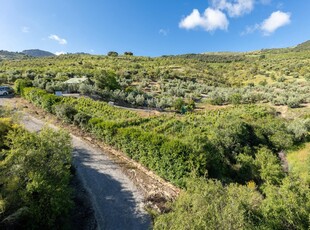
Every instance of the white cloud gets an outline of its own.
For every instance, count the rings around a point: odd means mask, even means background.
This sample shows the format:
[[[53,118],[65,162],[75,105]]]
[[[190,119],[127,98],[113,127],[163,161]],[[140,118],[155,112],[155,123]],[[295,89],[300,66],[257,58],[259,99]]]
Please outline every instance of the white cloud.
[[[61,38],[57,35],[50,35],[48,38],[52,40],[54,40],[58,42],[59,44],[63,45],[67,44],[67,43],[66,39]]]
[[[167,36],[169,34],[169,30],[167,29],[160,29],[159,31],[159,35],[160,34],[164,36]]]
[[[197,9],[194,9],[192,13],[186,17],[179,23],[179,27],[181,28],[188,29],[193,29],[197,27],[202,27],[204,30],[209,31],[213,31],[217,29],[226,30],[227,30],[229,23],[229,22],[225,14],[221,11],[217,9],[207,8],[202,16]]]
[[[284,26],[290,24],[291,20],[290,19],[291,15],[292,14],[279,11],[278,11],[271,13],[270,17],[263,21],[263,22],[260,29],[263,31],[264,35],[269,35],[271,34],[279,28]]]
[[[254,32],[258,30],[262,31],[265,36],[269,36],[279,28],[284,26],[290,24],[291,20],[290,19],[291,15],[288,11],[287,13],[279,11],[275,11],[277,12],[274,12],[266,19],[261,23],[260,24],[256,24],[252,26],[248,26],[241,34],[241,36],[243,36]]]
[[[21,31],[24,33],[29,33],[30,32],[30,28],[25,26],[21,28]]]
[[[226,11],[230,17],[238,17],[251,12],[254,8],[255,0],[211,0],[213,8]],[[262,0],[265,1],[267,0]]]
[[[55,55],[59,56],[60,55],[66,54],[66,52],[64,51],[58,51],[60,52],[55,52]]]

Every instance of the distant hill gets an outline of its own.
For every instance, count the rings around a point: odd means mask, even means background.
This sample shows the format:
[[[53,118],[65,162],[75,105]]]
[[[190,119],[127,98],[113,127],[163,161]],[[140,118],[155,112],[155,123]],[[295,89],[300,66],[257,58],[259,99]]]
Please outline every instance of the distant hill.
[[[19,60],[28,58],[28,56],[26,54],[18,52],[13,52],[2,50],[0,50],[0,60]]]
[[[294,50],[299,51],[306,50],[310,50],[310,40],[307,41],[302,43],[298,45],[294,48]]]
[[[217,53],[213,53],[193,54],[186,54],[171,56],[161,56],[163,57],[178,58],[189,59],[193,59],[204,62],[213,63],[228,63],[242,61],[246,60],[244,55],[240,53],[227,52],[219,53],[221,52]]]
[[[26,50],[22,51],[22,53],[32,57],[47,57],[54,56],[56,55],[50,52],[37,49],[28,49],[30,50]]]

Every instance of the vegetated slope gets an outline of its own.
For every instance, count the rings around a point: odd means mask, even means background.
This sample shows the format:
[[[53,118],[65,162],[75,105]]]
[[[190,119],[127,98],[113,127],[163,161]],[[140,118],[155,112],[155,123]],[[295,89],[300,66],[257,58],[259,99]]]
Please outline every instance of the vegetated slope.
[[[28,49],[30,50],[25,50],[21,52],[29,56],[34,57],[47,57],[54,56],[56,55],[50,52],[37,49]]]
[[[0,50],[0,61],[3,60],[19,60],[28,58],[29,57],[25,54],[17,52],[9,52],[11,51]]]
[[[16,124],[13,123],[13,118],[7,117],[7,111],[5,112],[0,108],[0,193],[0,229],[43,229],[62,228],[66,222],[69,212],[72,206],[71,191],[69,186],[71,161],[72,157],[72,149],[69,135],[62,131],[54,131],[50,129],[44,129],[39,133],[31,133]]]
[[[192,227],[199,229],[253,229],[257,226],[262,229],[307,229],[309,225],[310,202],[309,179],[303,178],[291,171],[285,171],[286,165],[285,152],[309,141],[310,122],[308,108],[310,88],[309,82],[310,54],[308,50],[299,52],[289,49],[281,52],[271,50],[252,52],[243,54],[244,59],[227,62],[219,59],[213,62],[207,58],[162,57],[158,58],[118,56],[120,57],[72,55],[34,60],[27,60],[16,63],[7,61],[1,64],[2,72],[1,76],[4,81],[15,81],[16,89],[28,100],[66,122],[74,124],[85,130],[91,132],[104,142],[121,150],[129,157],[141,163],[164,178],[182,187],[186,190],[172,207],[171,212],[156,219],[155,228],[160,229],[184,229]],[[104,102],[87,98],[62,98],[52,94],[56,89],[74,91],[104,100],[113,100],[135,106],[145,106],[169,110],[173,106],[176,112],[185,114],[170,113],[165,115],[142,117],[135,113],[115,108]],[[291,120],[283,119],[269,104],[278,105],[287,105],[292,108],[299,107]],[[79,85],[66,85],[65,81],[75,76],[86,76],[87,80]],[[233,104],[208,110],[202,107],[208,104],[224,105]],[[201,106],[200,111],[191,111],[195,105]],[[36,88],[24,88],[32,85]],[[299,114],[300,110],[306,111]]]
[[[302,43],[298,45],[293,49],[297,51],[309,50],[310,48],[310,40],[307,41]]]
[[[306,116],[291,121],[287,121],[277,116],[276,112],[268,107],[252,105],[234,107],[178,116],[170,115],[142,118],[135,113],[113,107],[104,102],[94,101],[88,98],[60,98],[39,89],[31,88],[24,88],[23,95],[30,101],[48,111],[53,113],[66,122],[72,123],[91,132],[106,143],[121,150],[134,160],[138,161],[164,178],[187,189],[172,207],[172,212],[156,218],[155,229],[186,229],[190,227],[201,229],[213,229],[217,226],[221,229],[233,228],[250,229],[258,226],[263,229],[307,229],[309,225],[310,202],[309,177],[302,178],[293,172],[284,170],[285,160],[278,157],[278,153],[296,146],[308,140],[310,128],[310,119]]]
[[[92,95],[107,101],[112,100],[118,103],[136,107],[140,106],[168,110],[173,109],[182,112],[191,110],[196,106],[204,106],[208,104],[220,105],[258,103],[271,103],[275,105],[287,105],[293,108],[309,102],[310,82],[310,49],[298,52],[290,48],[288,52],[265,51],[231,54],[224,53],[191,55],[167,56],[155,58],[127,56],[112,57],[108,56],[80,55],[67,55],[14,62],[7,61],[1,63],[0,82],[11,82],[19,78],[31,80],[34,86],[53,92],[59,90],[74,92],[79,92],[86,95]],[[81,84],[66,84],[65,81],[74,77],[85,77],[89,79]]]

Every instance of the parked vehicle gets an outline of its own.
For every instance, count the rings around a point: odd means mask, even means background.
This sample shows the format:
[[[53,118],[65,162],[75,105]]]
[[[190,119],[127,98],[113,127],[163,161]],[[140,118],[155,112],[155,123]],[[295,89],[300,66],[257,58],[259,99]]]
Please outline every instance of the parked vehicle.
[[[0,96],[3,96],[8,95],[13,93],[14,91],[11,87],[7,86],[0,86]]]

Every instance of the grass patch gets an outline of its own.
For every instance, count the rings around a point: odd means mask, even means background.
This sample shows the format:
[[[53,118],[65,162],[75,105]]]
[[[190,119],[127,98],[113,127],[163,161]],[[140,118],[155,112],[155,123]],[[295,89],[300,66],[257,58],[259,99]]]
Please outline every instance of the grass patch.
[[[306,178],[309,177],[310,151],[310,141],[303,146],[303,147],[298,150],[288,153],[287,158],[287,159],[289,163],[289,167],[291,172],[296,173],[302,177],[302,178]]]

